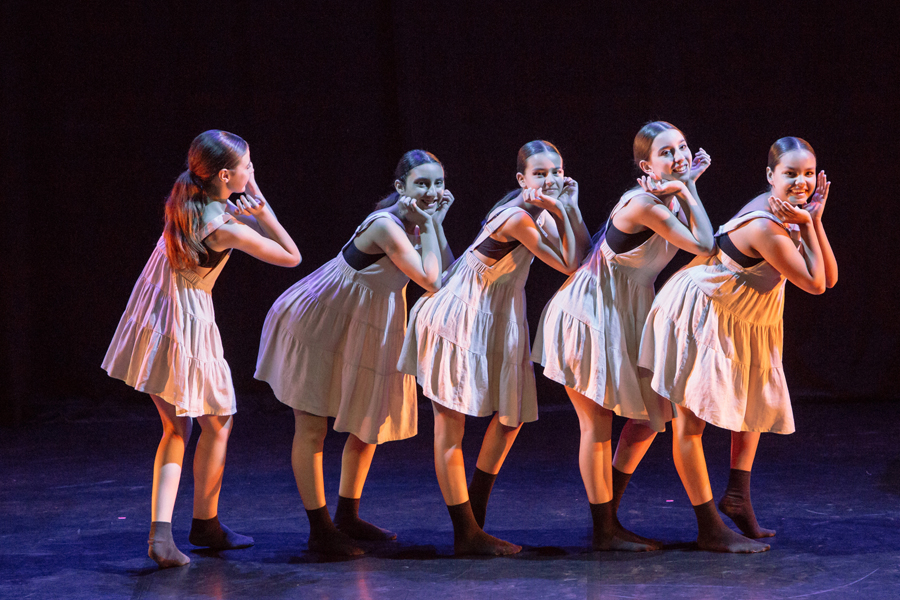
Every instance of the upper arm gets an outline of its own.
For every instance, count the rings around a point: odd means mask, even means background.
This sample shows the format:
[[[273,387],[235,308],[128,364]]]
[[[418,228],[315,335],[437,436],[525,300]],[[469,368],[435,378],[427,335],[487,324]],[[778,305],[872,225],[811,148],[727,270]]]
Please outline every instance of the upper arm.
[[[221,226],[203,240],[209,248],[215,251],[221,251],[232,248],[242,251],[262,261],[278,266],[293,267],[298,265],[299,261],[288,252],[278,243],[262,235],[250,226],[238,221],[232,221]]]
[[[379,219],[370,225],[366,232],[370,240],[384,251],[390,259],[404,274],[421,287],[430,292],[437,291],[440,287],[440,278],[436,282],[426,273],[423,263],[423,258],[410,241],[404,230],[393,221],[386,219]]]
[[[802,251],[798,249],[788,233],[781,227],[768,219],[757,219],[744,226],[750,246],[768,263],[782,274],[789,281],[801,289],[812,294],[820,294],[824,292],[824,283],[816,281],[815,276],[810,273],[807,263],[803,256]]]
[[[533,255],[553,268],[566,274],[571,274],[578,267],[577,263],[572,269],[566,266],[559,247],[558,232],[555,240],[550,237],[547,232],[543,231],[527,213],[521,212],[510,217],[500,228],[504,235],[515,238],[523,244]],[[557,231],[554,223],[552,231]]]
[[[640,195],[633,198],[626,207],[621,210],[619,214],[632,224],[638,224],[650,229],[678,248],[696,255],[709,256],[716,252],[715,244],[710,248],[700,244],[689,227],[665,205]]]

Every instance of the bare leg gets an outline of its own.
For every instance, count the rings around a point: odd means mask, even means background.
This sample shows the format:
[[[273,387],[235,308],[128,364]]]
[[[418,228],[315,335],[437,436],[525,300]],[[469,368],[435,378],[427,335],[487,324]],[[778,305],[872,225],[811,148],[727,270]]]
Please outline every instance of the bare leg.
[[[469,501],[466,483],[466,479],[462,448],[462,442],[465,429],[465,415],[436,403],[432,402],[435,423],[434,428],[434,447],[436,475],[445,502],[449,507]]]
[[[720,510],[729,517],[747,537],[755,539],[775,536],[775,530],[759,527],[753,508],[750,493],[750,476],[760,436],[760,432],[732,432],[731,455],[731,468],[728,485],[725,493],[718,504]]]
[[[396,539],[396,534],[360,519],[358,513],[360,500],[363,488],[376,448],[376,444],[365,443],[351,433],[345,444],[342,456],[342,466],[338,502],[334,522],[338,529],[356,540],[382,541]]]
[[[151,395],[161,418],[163,429],[163,434],[157,450],[153,473],[151,520],[157,522],[171,522],[176,497],[180,480],[185,449],[191,433],[192,419],[188,417],[177,417],[175,407],[157,396]]]
[[[206,415],[197,418],[202,430],[195,451],[193,467],[194,475],[194,492],[193,519],[189,540],[192,544],[218,550],[245,548],[253,545],[254,541],[251,537],[235,533],[218,521],[218,504],[223,478],[228,443],[234,419],[230,416],[220,416]]]
[[[611,466],[611,438],[612,412],[600,406],[590,399],[566,386],[566,391],[576,411],[580,427],[579,466],[589,501],[592,505],[612,501]]]
[[[295,433],[293,439],[291,461],[297,487],[306,510],[314,510],[326,506],[322,465],[324,441],[327,431],[327,418],[309,414],[295,409]]]
[[[578,415],[580,428],[579,466],[591,508],[593,523],[593,534],[592,545],[595,550],[616,550],[639,551],[653,550],[657,548],[651,541],[635,535],[622,528],[615,517],[612,500],[611,429],[613,413],[573,389],[566,387],[566,391]]]
[[[457,555],[475,554],[486,555],[504,555],[513,554],[520,551],[520,547],[486,534],[476,522],[469,502],[462,449],[462,442],[465,426],[465,415],[433,402],[434,420],[434,442],[435,466],[438,482],[454,526],[454,550]],[[499,458],[500,465],[508,450],[508,446]]]
[[[189,417],[178,417],[174,406],[156,395],[150,395],[159,413],[163,428],[163,433],[157,450],[154,464],[151,497],[151,526],[148,554],[161,568],[187,565],[191,560],[180,552],[174,543],[171,532],[171,521],[181,475],[185,447],[190,437],[192,421]]]
[[[484,527],[487,507],[493,485],[505,459],[521,428],[521,424],[515,427],[509,427],[500,423],[499,414],[495,413],[485,433],[476,466],[468,491],[469,498],[476,521],[480,527]]]
[[[233,418],[229,416],[208,416],[197,417],[202,430],[195,451],[193,466],[194,478],[194,494],[193,515],[195,519],[210,519],[218,514],[218,503],[223,477],[228,442],[233,424]]]
[[[620,435],[612,465],[623,473],[632,474],[640,463],[658,433],[652,429],[646,421],[628,419]]]
[[[750,553],[768,550],[769,546],[746,538],[727,528],[722,521],[713,503],[702,443],[702,435],[706,424],[690,411],[682,406],[677,406],[678,416],[673,422],[673,456],[676,468],[695,511],[698,522],[698,547],[703,550],[738,553]]]
[[[292,445],[291,461],[297,487],[310,523],[310,534],[307,546],[311,551],[340,556],[353,556],[363,554],[364,550],[355,544],[351,538],[338,530],[333,523],[328,512],[325,497],[323,471],[323,452],[324,442],[327,432],[327,418],[294,409],[295,423],[295,432]],[[371,454],[365,468],[366,474],[372,458]]]

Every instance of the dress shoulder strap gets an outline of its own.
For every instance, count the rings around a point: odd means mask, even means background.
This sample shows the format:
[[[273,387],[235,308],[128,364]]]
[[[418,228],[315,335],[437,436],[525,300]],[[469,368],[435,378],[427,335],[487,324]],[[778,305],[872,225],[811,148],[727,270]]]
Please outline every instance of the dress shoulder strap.
[[[223,212],[223,213],[215,217],[206,223],[204,225],[200,231],[199,237],[201,240],[207,237],[216,230],[226,224],[236,220],[232,215],[227,212]]]
[[[715,234],[717,237],[730,232],[738,228],[748,222],[760,218],[769,219],[785,229],[789,231],[799,228],[797,226],[783,223],[780,219],[770,212],[761,210],[756,210],[736,216],[721,226]]]
[[[393,221],[404,230],[404,225],[400,219],[391,213],[386,211],[378,211],[368,215],[360,225],[356,229],[351,239],[354,239],[363,233],[371,226],[373,222],[381,218],[387,218]]]

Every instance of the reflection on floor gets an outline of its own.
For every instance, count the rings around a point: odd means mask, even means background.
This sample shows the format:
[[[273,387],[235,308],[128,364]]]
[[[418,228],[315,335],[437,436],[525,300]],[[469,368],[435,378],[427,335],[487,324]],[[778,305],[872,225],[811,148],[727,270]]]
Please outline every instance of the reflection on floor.
[[[219,517],[234,530],[254,536],[257,545],[247,550],[212,553],[195,549],[186,541],[191,519],[192,480],[186,467],[174,520],[175,541],[193,560],[188,567],[161,571],[146,557],[151,469],[160,426],[150,401],[122,408],[111,401],[108,410],[60,411],[17,430],[0,429],[0,598],[392,598],[556,598],[691,598],[695,599],[806,598],[900,598],[900,447],[895,433],[899,409],[892,403],[801,403],[794,408],[799,432],[791,436],[763,435],[754,471],[753,498],[761,524],[778,530],[770,552],[758,555],[723,555],[694,551],[689,543],[696,535],[694,515],[671,462],[671,432],[660,435],[631,481],[618,515],[627,528],[669,543],[664,551],[642,554],[589,552],[590,514],[577,466],[578,424],[573,410],[565,405],[544,406],[539,421],[524,427],[497,481],[488,511],[486,530],[526,548],[513,558],[453,558],[451,525],[434,476],[431,437],[433,424],[429,405],[420,405],[420,434],[411,440],[386,444],[378,449],[361,504],[361,517],[399,533],[398,541],[377,547],[360,559],[331,561],[306,552],[308,526],[291,473],[289,456],[293,424],[292,414],[270,398],[242,399],[231,441]],[[728,433],[708,427],[704,443],[717,498],[728,479]],[[336,501],[343,435],[330,432],[325,447],[326,491],[332,511]],[[469,419],[465,447],[470,474],[487,419]]]

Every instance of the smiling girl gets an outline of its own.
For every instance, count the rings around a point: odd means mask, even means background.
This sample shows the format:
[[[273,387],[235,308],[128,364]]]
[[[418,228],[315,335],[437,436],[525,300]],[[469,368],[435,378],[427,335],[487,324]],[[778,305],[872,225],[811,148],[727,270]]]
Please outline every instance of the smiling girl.
[[[212,288],[234,247],[272,265],[294,267],[302,260],[295,244],[276,219],[256,183],[247,143],[235,134],[210,129],[196,137],[189,148],[188,169],[178,177],[166,202],[164,231],[135,286],[102,365],[110,375],[151,396],[162,421],[163,433],[154,462],[149,555],[161,568],[187,565],[191,560],[177,549],[172,537],[171,520],[180,479],[184,453],[195,416],[202,429],[194,455],[194,488],[193,519],[189,540],[192,544],[218,550],[249,547],[254,539],[234,533],[218,521],[217,510],[227,446],[236,407],[230,369],[225,361],[211,297]],[[242,194],[235,204],[229,201],[230,194]]]
[[[816,176],[816,158],[811,145],[798,137],[779,138],[770,148],[766,176],[771,189],[753,199],[717,231],[718,255],[694,262],[669,280],[656,298],[645,326],[638,365],[647,370],[649,384],[657,396],[646,396],[652,421],[665,420],[675,404],[673,451],[675,464],[696,514],[699,532],[697,542],[701,549],[724,552],[762,552],[770,547],[751,538],[771,537],[775,532],[758,526],[750,499],[750,473],[761,432],[793,433],[794,423],[782,363],[784,281],[789,281],[808,293],[820,294],[837,283],[837,265],[821,221],[830,186],[823,171]],[[702,444],[702,435],[706,422],[732,431],[731,472],[726,494],[718,504],[747,537],[739,535],[725,526],[714,506]]]
[[[638,186],[623,195],[610,214],[605,231],[582,266],[571,276],[545,307],[537,332],[534,349],[547,377],[563,385],[578,414],[581,432],[579,465],[590,504],[593,526],[593,549],[641,551],[658,549],[655,543],[623,529],[615,514],[629,480],[656,434],[649,426],[637,372],[637,355],[644,323],[654,298],[654,280],[680,248],[697,255],[710,255],[714,250],[713,231],[694,184],[711,162],[702,147],[693,159],[682,132],[665,121],[648,122],[635,137],[633,151],[635,165],[643,174]],[[617,447],[614,464],[611,455],[611,430],[613,413],[628,418]]]
[[[417,398],[414,379],[397,371],[396,366],[406,326],[405,288],[410,279],[432,293],[440,288],[441,266],[453,260],[441,226],[454,197],[445,187],[443,166],[433,154],[417,149],[404,154],[395,170],[394,192],[379,203],[335,258],[291,287],[276,300],[265,320],[255,377],[269,383],[278,399],[294,409],[295,429],[291,458],[297,486],[310,523],[309,550],[326,554],[349,556],[364,553],[357,540],[380,541],[394,539],[397,535],[358,518],[359,500],[377,444],[415,436],[417,427]],[[338,504],[333,522],[329,515],[324,492],[322,455],[329,417],[334,417],[334,431],[350,433],[344,446]]]
[[[456,554],[508,555],[522,549],[483,532],[486,507],[493,483],[522,424],[537,419],[537,403],[525,308],[524,285],[534,256],[563,273],[573,273],[589,241],[578,207],[578,183],[564,176],[561,155],[552,144],[539,140],[528,143],[518,151],[516,176],[520,189],[509,193],[490,211],[476,240],[450,269],[439,292],[424,296],[413,308],[399,366],[403,372],[416,376],[425,396],[432,400],[435,420],[434,445],[437,478],[454,526],[454,549]],[[467,416],[493,416],[484,437],[472,482],[467,491],[461,444]]]

